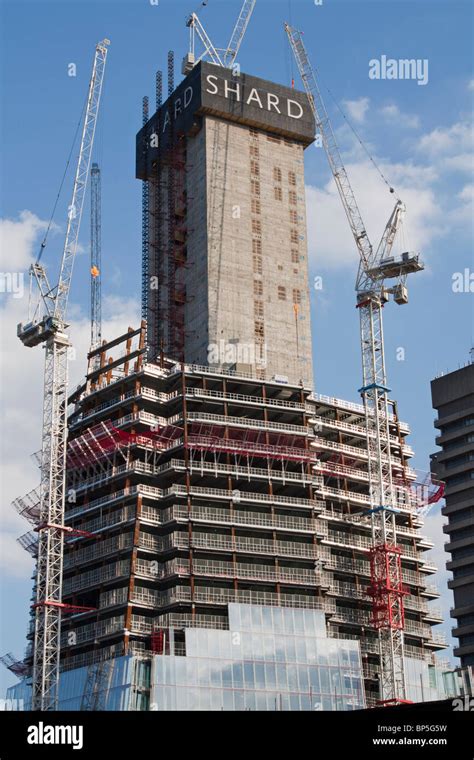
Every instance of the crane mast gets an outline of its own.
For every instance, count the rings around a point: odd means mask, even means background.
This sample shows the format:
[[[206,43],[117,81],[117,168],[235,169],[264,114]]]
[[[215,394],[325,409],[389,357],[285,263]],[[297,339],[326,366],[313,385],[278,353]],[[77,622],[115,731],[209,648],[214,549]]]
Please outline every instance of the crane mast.
[[[101,306],[101,176],[100,169],[97,163],[93,163],[91,171],[91,349],[97,348],[100,344],[102,327]]]
[[[32,710],[50,711],[57,709],[60,655],[61,611],[66,608],[70,612],[75,610],[62,603],[62,577],[64,526],[67,411],[68,351],[71,344],[67,335],[66,311],[75,257],[100,100],[109,40],[104,40],[96,45],[71,202],[68,211],[68,220],[58,283],[54,288],[50,288],[44,267],[37,262],[32,268],[46,313],[40,320],[18,325],[17,334],[24,344],[29,347],[45,343],[45,361],[40,492],[40,516],[37,528],[39,537],[36,582],[35,621],[32,696]]]
[[[408,273],[418,271],[423,268],[417,257],[406,254],[398,266],[390,265],[392,246],[404,213],[404,205],[398,200],[385,228],[380,244],[375,251],[371,244],[349,180],[312,66],[309,60],[300,32],[284,24],[339,193],[360,257],[356,286],[359,315],[363,381],[360,390],[365,410],[368,457],[368,473],[372,528],[371,571],[372,624],[378,630],[380,665],[380,700],[384,705],[406,701],[406,689],[404,669],[404,616],[400,550],[397,545],[396,530],[397,497],[406,499],[407,493],[396,494],[392,477],[392,460],[390,440],[388,394],[384,349],[382,309],[390,291],[395,294],[395,301],[405,303],[402,291]],[[390,289],[384,286],[387,277],[397,277],[400,284]]]

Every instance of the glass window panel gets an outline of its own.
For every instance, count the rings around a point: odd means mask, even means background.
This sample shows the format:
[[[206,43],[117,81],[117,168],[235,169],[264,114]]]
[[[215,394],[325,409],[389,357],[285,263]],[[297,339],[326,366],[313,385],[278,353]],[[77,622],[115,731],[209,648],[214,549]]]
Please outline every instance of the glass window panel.
[[[342,693],[342,686],[340,672],[338,669],[330,669],[331,683],[332,686],[331,691],[332,694],[341,695]]]
[[[232,687],[232,668],[231,663],[227,662],[222,664],[222,671],[223,687]]]
[[[304,634],[304,614],[303,610],[295,609],[294,612],[294,629],[296,634]]]
[[[306,650],[306,658],[308,663],[317,663],[317,640],[314,638],[308,638],[305,640]]]
[[[250,607],[245,605],[240,606],[241,628],[242,631],[247,631],[251,630],[251,620]]]
[[[281,636],[275,636],[275,657],[277,661],[286,661],[285,642],[285,637]]]
[[[321,692],[327,694],[331,693],[330,688],[329,673],[327,667],[321,667],[320,672]]]
[[[186,690],[183,688],[176,688],[176,707],[178,711],[184,711],[187,709],[187,705]]]
[[[326,649],[326,642],[320,642],[322,641],[318,642],[318,661],[319,665],[327,665],[328,663],[328,657]]]
[[[255,633],[252,636],[253,659],[258,660],[263,660],[263,638],[261,634]]]
[[[296,662],[296,653],[295,638],[288,636],[286,639],[286,656],[287,662]]]
[[[266,660],[275,660],[275,647],[274,636],[264,636],[263,642],[264,658]]]
[[[309,692],[309,680],[308,667],[305,665],[298,665],[298,674],[299,690],[302,692]]]
[[[206,711],[210,710],[211,706],[211,698],[210,689],[206,688],[199,689],[200,695],[200,701],[199,705],[201,710]]]
[[[329,664],[334,666],[338,666],[338,643],[334,641],[329,640],[327,641],[329,660]]]
[[[273,621],[274,629],[276,633],[281,633],[284,631],[283,614],[283,609],[275,607],[273,610]]]
[[[243,690],[238,689],[234,691],[234,706],[236,711],[241,711],[245,709],[244,694]]]
[[[255,684],[257,689],[265,689],[265,672],[263,663],[257,662],[255,665]]]
[[[319,679],[319,669],[315,667],[309,669],[309,686],[313,694],[319,693],[321,690],[321,685]]]
[[[234,707],[234,692],[230,689],[223,689],[223,703],[224,711],[233,711]]]
[[[254,688],[255,684],[254,668],[254,664],[251,662],[244,662],[244,681],[246,688]]]
[[[282,608],[284,623],[284,632],[288,634],[294,634],[294,629],[293,610],[290,608]]]
[[[253,711],[256,710],[256,696],[254,691],[244,691],[244,702],[245,710],[249,710]]]
[[[256,605],[251,607],[251,622],[253,631],[261,631],[262,627],[262,609],[260,606]]]
[[[309,711],[312,709],[310,696],[309,695],[301,694],[300,696],[301,710],[304,711]]]
[[[217,661],[211,659],[209,664],[210,674],[210,682],[212,686],[221,688],[222,684],[222,671],[221,664]]]
[[[287,682],[287,669],[286,665],[282,664],[277,664],[276,667],[277,684],[278,688],[286,691],[288,687]]]
[[[241,636],[241,642],[242,654],[243,658],[248,660],[253,659],[252,636],[250,633],[242,633]]]
[[[307,661],[306,648],[306,639],[302,637],[298,637],[295,641],[296,645],[296,658],[297,662],[301,663],[305,663]]]
[[[297,665],[292,664],[287,667],[288,679],[288,683],[290,691],[298,691]]]
[[[181,685],[186,685],[186,657],[177,657],[176,660],[175,668],[176,684]]]
[[[208,686],[210,678],[209,677],[209,667],[207,659],[200,659],[198,662],[198,685],[203,686]]]
[[[268,688],[272,689],[276,687],[276,669],[274,663],[265,663],[265,675],[267,689]]]
[[[294,694],[290,695],[290,709],[293,711],[299,711],[300,709],[300,699],[298,694]]]
[[[323,710],[325,711],[329,711],[333,709],[332,701],[330,697],[326,696],[323,696],[322,699]]]
[[[279,710],[285,711],[289,711],[290,707],[290,699],[288,694],[279,694]]]
[[[216,689],[210,689],[211,701],[211,710],[222,710],[223,706],[223,698],[222,689]]]
[[[229,629],[232,631],[238,630],[239,632],[242,628],[241,623],[241,618],[242,610],[244,609],[242,605],[235,603],[229,603],[228,608]]]
[[[262,607],[262,618],[263,630],[271,632],[273,629],[272,612],[272,608],[268,607]]]
[[[256,693],[255,691],[256,701],[256,710],[261,711],[266,711],[267,707],[266,695],[265,691],[257,691]]]
[[[242,688],[244,684],[243,677],[243,664],[240,662],[234,662],[232,666],[233,676],[233,682],[234,688]]]
[[[199,703],[199,694],[198,689],[194,688],[188,688],[187,693],[187,701],[188,705],[187,710],[197,710]]]

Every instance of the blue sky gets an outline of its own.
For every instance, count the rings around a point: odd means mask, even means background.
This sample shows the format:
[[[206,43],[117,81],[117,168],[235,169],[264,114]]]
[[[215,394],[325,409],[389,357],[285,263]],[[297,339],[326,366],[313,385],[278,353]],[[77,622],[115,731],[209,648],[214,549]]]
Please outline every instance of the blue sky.
[[[304,30],[308,50],[321,75],[323,90],[372,242],[377,244],[394,201],[343,122],[325,87],[330,89],[407,205],[406,230],[409,246],[420,251],[426,263],[425,272],[413,278],[408,307],[387,306],[385,318],[388,377],[402,417],[411,424],[416,467],[428,469],[429,455],[435,448],[429,381],[439,373],[466,363],[473,340],[473,293],[452,291],[453,274],[474,269],[472,214],[473,167],[472,162],[473,49],[471,39],[473,8],[471,1],[417,0],[324,0],[319,7],[311,0],[259,0],[238,60],[244,71],[281,83],[300,85],[282,27],[285,19]],[[155,70],[166,69],[167,50],[175,49],[178,74],[187,45],[186,15],[200,6],[198,0],[161,0],[154,6],[147,0],[73,0],[30,2],[1,2],[1,90],[3,155],[1,197],[3,225],[2,272],[24,270],[37,249],[56,194],[85,97],[95,42],[107,36],[111,40],[95,154],[102,170],[103,282],[106,336],[136,318],[140,284],[140,182],[134,178],[135,135],[141,125],[141,99],[147,93],[153,103]],[[306,154],[307,205],[310,247],[310,275],[322,277],[322,290],[312,290],[314,364],[317,392],[356,400],[360,379],[359,329],[354,292],[357,255],[321,149],[310,147]],[[27,530],[8,507],[11,499],[35,486],[38,476],[27,455],[39,448],[42,352],[26,352],[14,335],[16,322],[26,317],[27,302],[7,294],[2,295],[2,414],[3,462],[1,559],[5,578],[0,649],[22,655],[30,587],[28,559],[16,553],[14,537]],[[87,344],[88,268],[86,255],[78,256],[70,308],[79,356],[72,377],[77,383],[84,370],[82,359]],[[425,87],[412,80],[369,80],[369,60],[382,57],[428,59],[430,77]],[[240,0],[210,0],[200,16],[216,46],[225,46],[241,4]],[[45,257],[56,272],[72,179],[69,174]],[[439,511],[433,510],[425,527],[436,537],[438,557],[444,540]],[[80,238],[85,251],[89,242],[87,210]],[[70,62],[76,64],[77,76],[67,76]],[[404,348],[404,361],[395,359],[398,348]],[[442,602],[449,608],[451,601],[447,591]]]

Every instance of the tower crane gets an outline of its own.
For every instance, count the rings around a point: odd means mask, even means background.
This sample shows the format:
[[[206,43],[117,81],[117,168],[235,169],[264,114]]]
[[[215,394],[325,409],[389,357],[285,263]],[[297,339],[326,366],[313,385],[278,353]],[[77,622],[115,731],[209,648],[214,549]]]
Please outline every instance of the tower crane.
[[[190,45],[189,52],[183,61],[182,73],[187,74],[207,55],[214,64],[222,67],[231,68],[236,58],[256,4],[256,0],[244,0],[228,44],[226,48],[216,48],[213,44],[196,13],[192,12],[185,22],[190,31]],[[205,49],[197,59],[195,50],[196,34]]]
[[[93,163],[91,171],[91,267],[90,271],[91,277],[91,349],[97,348],[100,344],[102,327],[101,308],[101,174],[100,169],[97,163]]]
[[[406,281],[408,274],[422,270],[423,266],[418,256],[407,252],[397,262],[390,254],[406,208],[398,199],[377,248],[372,247],[345,168],[313,68],[307,54],[301,32],[285,23],[285,30],[288,36],[328,160],[360,257],[356,283],[357,303],[360,319],[360,333],[362,360],[362,386],[359,390],[364,402],[368,453],[368,472],[372,530],[371,571],[372,622],[378,633],[380,665],[380,703],[388,705],[406,701],[406,689],[404,667],[404,612],[400,554],[396,534],[397,494],[392,477],[388,400],[390,390],[387,386],[382,318],[382,309],[391,293],[398,304],[407,303]],[[388,288],[385,283],[389,278],[397,281]]]
[[[96,45],[71,202],[69,207],[66,233],[57,285],[51,287],[44,267],[38,260],[32,265],[30,275],[37,282],[40,298],[30,322],[18,325],[17,333],[24,346],[31,347],[44,343],[45,359],[40,494],[40,512],[37,530],[39,534],[36,587],[34,650],[32,694],[32,709],[46,711],[57,710],[60,652],[61,611],[76,612],[83,610],[62,603],[63,534],[71,532],[64,526],[67,410],[68,350],[71,344],[67,334],[66,311],[76,251],[100,101],[109,40],[105,39]],[[41,305],[45,312],[39,317]]]

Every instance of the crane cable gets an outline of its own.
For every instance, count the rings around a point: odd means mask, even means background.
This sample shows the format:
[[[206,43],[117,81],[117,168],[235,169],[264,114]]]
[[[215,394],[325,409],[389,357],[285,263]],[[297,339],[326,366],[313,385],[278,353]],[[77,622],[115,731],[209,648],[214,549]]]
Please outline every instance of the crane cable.
[[[46,242],[51,228],[58,203],[62,190],[68,170],[81,125],[87,104],[88,95],[85,100],[77,126],[75,132],[73,140],[59,188],[54,204],[47,228],[36,260],[37,265],[40,261],[43,253],[46,246]]]
[[[348,118],[337,100],[329,88],[324,84],[325,88],[349,127],[374,167],[383,181],[389,189],[390,193],[395,194],[396,200],[401,201],[400,197],[393,186],[389,181],[373,157],[362,139]],[[321,79],[318,69],[314,69],[317,71],[319,79]]]

